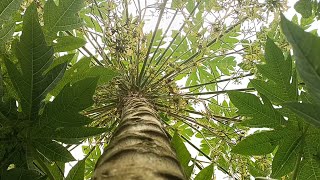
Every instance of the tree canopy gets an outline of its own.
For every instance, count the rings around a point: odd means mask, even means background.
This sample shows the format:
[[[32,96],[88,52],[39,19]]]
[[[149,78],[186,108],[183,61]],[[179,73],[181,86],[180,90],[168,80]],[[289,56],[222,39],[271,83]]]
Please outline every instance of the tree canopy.
[[[288,9],[288,2],[277,0],[254,1],[250,0],[165,0],[161,1],[115,0],[5,0],[0,3],[0,179],[21,179],[79,180],[92,178],[97,160],[117,129],[124,98],[138,92],[151,103],[163,124],[186,177],[197,180],[219,178],[226,176],[236,179],[265,178],[281,179],[320,180],[320,39],[314,26],[320,17],[320,3],[315,0],[298,0],[294,5],[294,16],[289,20],[284,16]],[[72,156],[73,149],[81,147],[84,157]],[[72,161],[76,161],[70,171],[66,170]]]

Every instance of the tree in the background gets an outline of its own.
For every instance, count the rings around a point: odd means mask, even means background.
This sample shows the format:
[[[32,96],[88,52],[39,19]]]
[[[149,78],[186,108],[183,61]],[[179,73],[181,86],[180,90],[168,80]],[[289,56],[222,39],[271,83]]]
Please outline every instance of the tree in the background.
[[[235,179],[247,179],[251,177],[262,177],[304,179],[319,179],[319,122],[317,108],[319,65],[317,61],[318,37],[305,32],[299,28],[308,28],[318,14],[316,2],[301,0],[294,6],[303,17],[298,27],[282,17],[281,26],[284,36],[280,30],[280,13],[286,10],[286,2],[278,1],[259,2],[248,0],[159,1],[77,0],[41,0],[35,1],[7,0],[0,3],[0,43],[1,48],[0,75],[0,179],[64,179],[65,163],[75,160],[70,151],[81,145],[85,156],[68,173],[66,179],[171,179],[212,179],[221,171],[226,175]],[[292,46],[295,56],[291,57],[285,35]],[[249,128],[261,128],[253,134],[248,136]],[[248,85],[240,82],[254,76]]]

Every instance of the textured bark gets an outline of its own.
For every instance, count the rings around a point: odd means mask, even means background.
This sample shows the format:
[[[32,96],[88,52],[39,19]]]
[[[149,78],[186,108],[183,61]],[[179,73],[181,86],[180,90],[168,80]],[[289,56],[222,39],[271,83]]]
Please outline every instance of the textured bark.
[[[170,142],[156,113],[152,106],[145,98],[137,97],[126,98],[122,109],[121,120],[118,128],[115,132],[109,144],[102,155],[99,159],[96,165],[93,180],[103,180],[105,179],[112,180],[184,180],[185,178],[180,165],[173,150],[170,145]]]

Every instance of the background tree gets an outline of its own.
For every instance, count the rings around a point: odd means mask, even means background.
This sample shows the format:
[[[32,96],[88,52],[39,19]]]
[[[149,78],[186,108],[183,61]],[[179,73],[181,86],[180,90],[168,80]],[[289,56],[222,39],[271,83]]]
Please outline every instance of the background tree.
[[[64,0],[34,1],[8,0],[0,4],[0,41],[1,45],[0,112],[0,179],[19,179],[22,175],[26,179],[64,179],[65,163],[75,159],[69,151],[81,145],[86,156],[76,164],[67,175],[66,179],[88,179],[93,176],[94,168],[97,162],[96,177],[101,168],[110,169],[110,164],[117,166],[132,162],[131,157],[140,162],[146,157],[160,160],[168,167],[153,166],[151,175],[144,173],[146,179],[156,177],[187,179],[211,179],[221,172],[235,179],[247,179],[251,177],[267,177],[289,179],[320,179],[319,145],[320,141],[318,103],[319,62],[317,58],[318,37],[301,29],[308,29],[319,13],[317,1],[300,0],[294,6],[302,16],[298,27],[281,16],[281,27],[285,37],[279,30],[280,13],[286,10],[286,2],[278,1],[257,2],[248,0],[236,1],[164,1],[144,2],[140,1]],[[115,171],[103,174],[121,177],[125,175]],[[106,147],[106,152],[97,164],[102,147]],[[285,38],[292,44],[294,56],[289,53],[290,47]],[[134,169],[132,176],[139,177],[139,171]],[[262,128],[252,134],[251,128]],[[141,153],[151,155],[138,159]],[[298,18],[294,16],[293,21],[298,24]],[[251,75],[250,84],[245,83]],[[231,101],[226,98],[227,93]],[[295,69],[297,64],[298,74]]]

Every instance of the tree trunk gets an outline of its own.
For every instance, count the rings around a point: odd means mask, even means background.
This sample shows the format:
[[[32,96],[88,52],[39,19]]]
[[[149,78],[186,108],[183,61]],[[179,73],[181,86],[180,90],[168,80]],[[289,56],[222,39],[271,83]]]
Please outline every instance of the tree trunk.
[[[129,97],[125,99],[122,109],[121,121],[117,130],[115,131],[111,140],[104,152],[98,161],[95,168],[93,180],[103,180],[105,179],[112,180],[182,180],[186,179],[179,162],[173,149],[171,148],[169,139],[166,134],[154,108],[145,98],[139,97]]]

